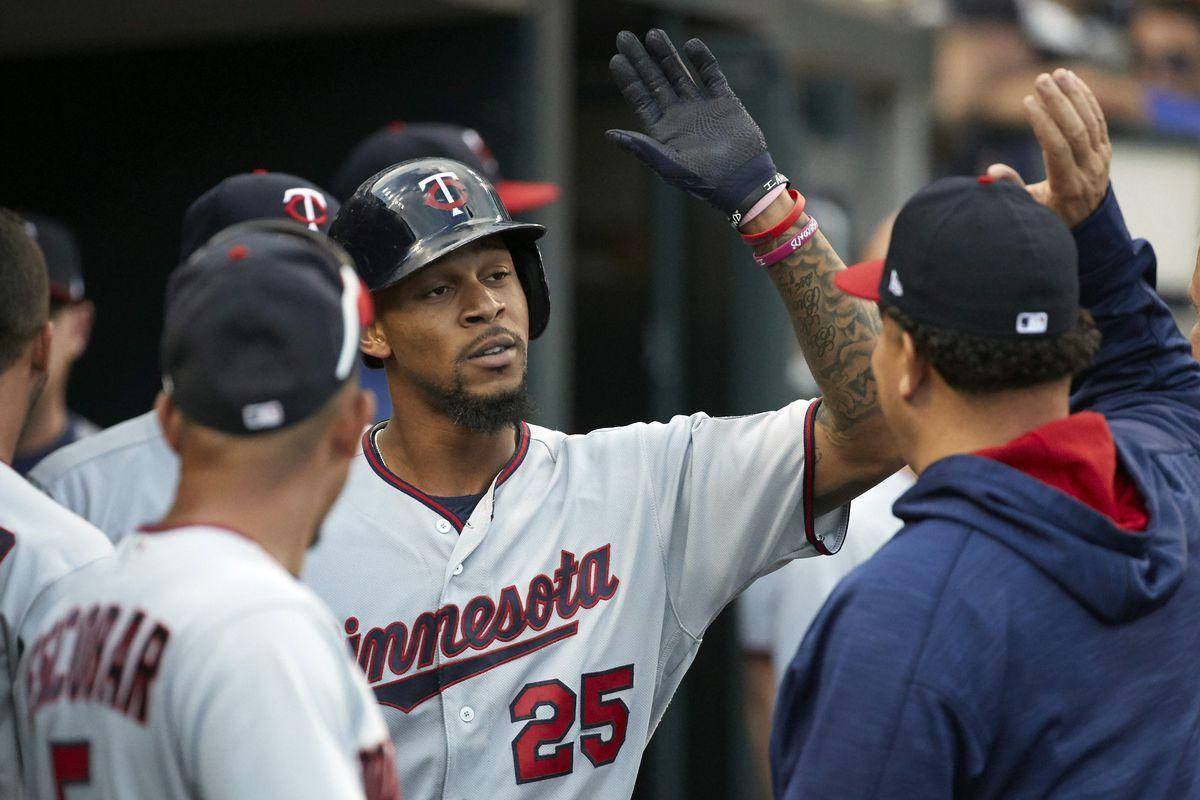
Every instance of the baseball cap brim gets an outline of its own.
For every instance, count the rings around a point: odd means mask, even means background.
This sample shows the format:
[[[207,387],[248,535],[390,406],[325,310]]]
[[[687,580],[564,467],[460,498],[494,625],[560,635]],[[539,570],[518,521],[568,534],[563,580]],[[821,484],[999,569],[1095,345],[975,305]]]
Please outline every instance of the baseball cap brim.
[[[884,269],[885,260],[873,260],[861,262],[849,267],[835,275],[834,282],[838,289],[848,294],[875,302],[879,302],[880,298],[879,288]]]
[[[500,180],[495,184],[495,188],[505,206],[510,213],[517,214],[543,207],[556,201],[560,195],[560,187],[553,183],[509,180]]]

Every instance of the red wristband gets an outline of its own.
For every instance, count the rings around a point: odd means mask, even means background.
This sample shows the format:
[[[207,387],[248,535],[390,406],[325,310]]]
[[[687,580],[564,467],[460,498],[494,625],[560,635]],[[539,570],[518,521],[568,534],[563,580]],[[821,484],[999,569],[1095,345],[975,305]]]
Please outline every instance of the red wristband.
[[[803,212],[805,207],[805,198],[798,191],[788,188],[788,193],[795,202],[794,207],[783,220],[768,230],[760,233],[752,234],[741,234],[742,238],[747,244],[754,245],[760,244],[775,238],[786,232],[796,221]]]

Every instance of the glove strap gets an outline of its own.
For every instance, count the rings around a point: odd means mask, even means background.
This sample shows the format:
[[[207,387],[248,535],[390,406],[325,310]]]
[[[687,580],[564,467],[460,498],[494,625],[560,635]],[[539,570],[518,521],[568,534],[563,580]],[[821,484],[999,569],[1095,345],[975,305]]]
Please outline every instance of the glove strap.
[[[794,206],[782,221],[768,230],[753,234],[741,234],[741,238],[749,245],[754,246],[765,243],[786,233],[796,221],[804,210],[806,203],[805,198],[797,191],[790,188],[786,190],[794,202]]]
[[[761,256],[755,256],[754,260],[759,266],[764,268],[769,267],[787,258],[795,252],[805,246],[812,238],[818,230],[818,224],[815,218],[809,217],[808,223],[794,236],[781,246]]]
[[[740,202],[730,217],[731,226],[737,229],[748,216],[755,206],[767,195],[781,185],[786,186],[789,182],[787,177],[777,171],[772,177],[758,186]]]

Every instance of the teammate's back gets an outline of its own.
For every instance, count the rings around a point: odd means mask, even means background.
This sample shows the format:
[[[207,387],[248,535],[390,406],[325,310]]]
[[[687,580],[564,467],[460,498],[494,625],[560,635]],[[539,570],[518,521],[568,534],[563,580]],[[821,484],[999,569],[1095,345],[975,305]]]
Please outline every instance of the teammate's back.
[[[66,787],[91,787],[81,796],[102,798],[279,797],[361,797],[360,769],[386,737],[366,687],[356,677],[332,617],[319,601],[257,543],[231,530],[201,525],[137,533],[124,539],[115,557],[92,564],[61,583],[41,635],[31,643],[19,688],[29,787],[36,797],[54,797]],[[249,727],[273,746],[247,748],[242,740]]]

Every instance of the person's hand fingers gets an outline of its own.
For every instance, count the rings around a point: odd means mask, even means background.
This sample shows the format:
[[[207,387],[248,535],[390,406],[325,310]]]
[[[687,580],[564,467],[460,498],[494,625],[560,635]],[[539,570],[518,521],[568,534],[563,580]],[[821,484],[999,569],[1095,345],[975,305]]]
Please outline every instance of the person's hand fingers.
[[[1080,165],[1087,163],[1088,157],[1092,155],[1086,127],[1070,101],[1054,79],[1046,74],[1041,74],[1035,82],[1037,94],[1043,106],[1069,146],[1075,162]]]
[[[646,39],[646,48],[657,61],[676,94],[682,99],[697,99],[701,97],[700,91],[668,35],[660,29],[655,28],[648,32]]]
[[[713,97],[732,94],[730,87],[715,57],[704,43],[699,38],[694,38],[687,41],[684,45],[684,51],[694,67],[696,73],[709,95]]]
[[[1093,91],[1087,85],[1084,81],[1076,76],[1082,92],[1099,126],[1101,145],[1108,150],[1112,148],[1109,140],[1107,122],[1101,106]]]
[[[1075,109],[1075,112],[1084,123],[1087,133],[1087,140],[1091,143],[1092,151],[1098,154],[1104,145],[1100,132],[1100,123],[1091,104],[1087,102],[1087,86],[1075,73],[1068,70],[1061,74],[1055,73],[1055,81]]]
[[[1042,150],[1048,178],[1052,184],[1067,185],[1079,171],[1070,145],[1040,99],[1027,95],[1024,99],[1026,115]]]
[[[626,101],[644,127],[648,129],[662,117],[662,110],[657,100],[649,91],[636,71],[625,56],[618,54],[611,58],[609,66],[611,75]]]
[[[986,175],[990,177],[995,181],[1007,181],[1022,187],[1026,185],[1023,179],[1017,171],[1007,164],[997,163],[989,166],[986,171]]]
[[[619,53],[627,59],[649,91],[657,101],[660,108],[665,108],[677,99],[675,94],[661,68],[649,54],[643,44],[636,35],[628,31],[622,31],[617,36],[616,43]]]

